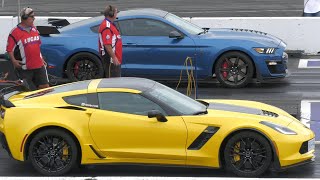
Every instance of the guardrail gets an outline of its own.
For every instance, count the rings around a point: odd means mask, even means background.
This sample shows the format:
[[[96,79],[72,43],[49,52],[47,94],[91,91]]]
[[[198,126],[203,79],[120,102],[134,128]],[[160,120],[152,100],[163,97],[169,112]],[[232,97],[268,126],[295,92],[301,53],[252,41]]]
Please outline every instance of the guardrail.
[[[192,18],[184,18],[202,27],[213,28],[239,28],[256,30],[268,33],[278,37],[288,44],[287,50],[298,50],[303,51],[307,54],[315,55],[320,51],[320,41],[318,37],[320,26],[320,17],[228,17],[224,18],[202,17],[196,17]],[[0,17],[0,23],[2,27],[0,31],[0,37],[4,40],[0,42],[0,54],[3,54],[5,52],[6,40],[10,31],[18,22],[17,17],[7,16]],[[60,18],[66,19],[71,23],[86,19],[90,17],[37,17],[34,25],[48,25],[47,20],[49,18]]]

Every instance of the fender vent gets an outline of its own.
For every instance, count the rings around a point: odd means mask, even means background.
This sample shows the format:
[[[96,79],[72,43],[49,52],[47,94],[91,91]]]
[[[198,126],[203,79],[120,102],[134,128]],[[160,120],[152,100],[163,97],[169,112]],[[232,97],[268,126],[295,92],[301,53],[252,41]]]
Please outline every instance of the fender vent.
[[[208,126],[193,142],[188,148],[188,150],[198,150],[202,148],[210,139],[219,129],[220,128],[216,127]]]
[[[56,107],[56,108],[63,109],[75,110],[82,111],[86,111],[86,109],[78,107],[72,106],[64,106],[60,107]]]
[[[98,154],[98,151],[94,149],[95,148],[91,145],[88,146],[91,148],[91,149],[96,155],[98,157],[101,159],[107,158],[106,157],[102,155],[101,156],[99,152]]]

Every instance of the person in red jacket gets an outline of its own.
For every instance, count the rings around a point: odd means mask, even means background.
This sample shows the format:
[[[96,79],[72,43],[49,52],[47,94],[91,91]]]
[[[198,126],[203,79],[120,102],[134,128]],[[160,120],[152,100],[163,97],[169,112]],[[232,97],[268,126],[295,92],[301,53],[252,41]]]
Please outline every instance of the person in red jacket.
[[[41,42],[39,32],[33,24],[35,19],[35,15],[33,9],[29,8],[23,8],[20,14],[21,18],[21,22],[17,26],[13,28],[8,37],[7,45],[6,50],[11,60],[14,67],[18,72],[21,79],[27,80],[28,83],[32,83],[39,89],[45,88],[49,87],[49,82],[46,68],[46,64],[41,54],[40,49]]]
[[[119,10],[115,7],[110,5],[105,8],[104,12],[105,18],[100,25],[99,32],[99,51],[102,58],[102,62],[104,66],[105,71],[105,75],[107,78],[112,77],[121,77],[122,52],[122,40],[119,31],[114,23],[117,17],[118,11]]]

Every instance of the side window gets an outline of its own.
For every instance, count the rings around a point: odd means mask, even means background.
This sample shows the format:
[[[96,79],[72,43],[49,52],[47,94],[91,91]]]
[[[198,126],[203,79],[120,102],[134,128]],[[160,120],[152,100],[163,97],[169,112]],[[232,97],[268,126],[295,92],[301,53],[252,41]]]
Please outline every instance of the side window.
[[[99,108],[97,98],[97,94],[82,94],[80,95],[69,96],[63,97],[63,98],[65,102],[71,105],[87,107],[92,108]]]
[[[169,36],[170,31],[176,31],[176,29],[171,26],[164,23],[160,21],[149,19],[132,19],[130,20],[126,20],[120,21],[118,22],[121,30],[121,35],[124,36]]]
[[[164,114],[165,115],[166,115],[165,111],[158,105],[153,102],[150,100],[138,94],[126,93],[121,93],[112,92],[108,93],[99,93],[98,97],[99,99],[99,105],[100,109],[111,111],[126,113],[130,114],[143,115],[147,115],[149,111],[154,110],[158,110]]]
[[[99,32],[100,23],[99,25],[93,26],[90,28],[92,32],[97,33]],[[116,27],[119,29],[119,23],[117,22],[115,22]]]
[[[90,28],[92,32],[97,33],[98,33],[100,25],[95,25],[97,26],[93,26]]]

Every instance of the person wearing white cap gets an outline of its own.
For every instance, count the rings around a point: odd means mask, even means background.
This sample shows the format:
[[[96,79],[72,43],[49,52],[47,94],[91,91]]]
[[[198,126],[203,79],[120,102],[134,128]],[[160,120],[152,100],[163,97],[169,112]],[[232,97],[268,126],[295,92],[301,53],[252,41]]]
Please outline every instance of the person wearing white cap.
[[[304,0],[304,11],[303,16],[308,17],[320,17],[320,0]]]
[[[17,72],[20,77],[19,78],[26,80],[30,85],[39,89],[45,88],[49,87],[49,81],[47,72],[46,67],[46,63],[42,57],[40,49],[41,43],[40,36],[38,31],[34,25],[35,15],[34,11],[31,8],[27,7],[22,9],[21,14],[20,12],[21,22],[17,26],[13,28],[8,37],[7,46],[6,50]]]

